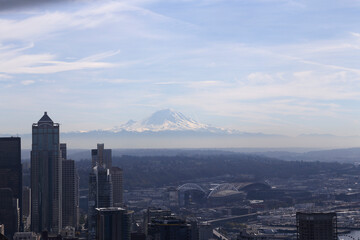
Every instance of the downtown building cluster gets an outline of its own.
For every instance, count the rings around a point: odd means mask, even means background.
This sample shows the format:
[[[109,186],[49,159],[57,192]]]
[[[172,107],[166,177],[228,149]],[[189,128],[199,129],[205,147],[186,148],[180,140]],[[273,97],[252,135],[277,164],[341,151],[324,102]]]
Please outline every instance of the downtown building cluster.
[[[98,144],[96,149],[91,150],[92,160],[92,170],[89,177],[88,211],[88,239],[130,239],[131,219],[131,211],[128,211],[122,208],[123,204],[122,194],[123,190],[122,183],[122,169],[116,167],[112,167],[112,157],[111,149],[104,149],[104,144]],[[107,225],[116,226],[117,232],[111,227],[106,227]],[[117,236],[114,238],[108,238],[110,236]],[[105,233],[109,233],[109,236],[107,237]]]
[[[30,161],[30,187],[22,187],[21,141],[20,137],[8,137],[0,138],[0,235],[9,239],[78,239],[75,234],[79,229],[79,177],[76,170],[75,161],[67,158],[67,147],[65,143],[60,143],[60,124],[54,123],[45,111],[39,122],[32,124],[32,145]],[[125,209],[121,208],[123,206],[122,169],[111,166],[111,149],[104,149],[104,144],[98,144],[97,149],[91,150],[93,170],[89,177],[89,201],[94,204],[89,204],[89,211],[88,224],[94,226],[93,232],[90,231],[88,239],[100,239],[95,235],[101,235],[97,230],[106,219],[105,215],[109,217],[108,208],[116,215],[123,214],[126,218],[130,219]]]

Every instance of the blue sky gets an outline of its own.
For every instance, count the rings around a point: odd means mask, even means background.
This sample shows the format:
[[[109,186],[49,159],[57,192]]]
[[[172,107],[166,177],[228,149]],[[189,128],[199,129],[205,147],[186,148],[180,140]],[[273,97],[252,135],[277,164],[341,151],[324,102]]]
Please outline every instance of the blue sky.
[[[218,127],[227,127],[249,132],[259,132],[281,134],[293,136],[304,133],[326,133],[338,135],[360,135],[359,121],[360,77],[360,0],[329,1],[259,0],[166,0],[84,1],[61,1],[57,4],[5,9],[0,10],[0,133],[29,133],[33,122],[37,121],[45,110],[57,122],[62,123],[62,131],[108,129],[132,119],[139,120],[160,109],[171,108],[190,116],[199,121]]]

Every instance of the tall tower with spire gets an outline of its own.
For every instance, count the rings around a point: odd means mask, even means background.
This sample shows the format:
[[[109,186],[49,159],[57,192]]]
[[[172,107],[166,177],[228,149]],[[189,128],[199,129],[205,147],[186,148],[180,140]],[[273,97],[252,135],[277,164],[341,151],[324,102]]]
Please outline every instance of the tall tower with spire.
[[[46,111],[40,120],[32,125],[32,140],[31,163],[31,205],[32,209],[31,224],[31,230],[38,233],[45,230],[54,233],[58,233],[61,231],[62,217],[62,164],[60,151],[59,134],[59,124],[53,122]]]

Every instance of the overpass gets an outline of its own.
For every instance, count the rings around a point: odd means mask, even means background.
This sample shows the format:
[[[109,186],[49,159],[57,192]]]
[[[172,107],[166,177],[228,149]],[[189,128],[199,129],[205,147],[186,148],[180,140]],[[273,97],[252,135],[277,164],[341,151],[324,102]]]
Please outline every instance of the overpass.
[[[228,238],[223,235],[219,232],[218,231],[217,229],[213,229],[213,234],[217,239],[224,240],[230,240]]]
[[[262,213],[250,213],[252,214],[248,214],[242,215],[234,216],[223,218],[215,219],[207,221],[207,222],[211,224],[222,223],[234,220],[238,220],[243,218],[247,218],[259,215],[260,214]]]

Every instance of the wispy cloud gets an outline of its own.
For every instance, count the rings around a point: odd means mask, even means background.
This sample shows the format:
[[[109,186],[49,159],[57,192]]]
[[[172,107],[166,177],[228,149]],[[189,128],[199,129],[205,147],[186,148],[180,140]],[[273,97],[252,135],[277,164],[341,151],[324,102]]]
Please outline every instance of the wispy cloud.
[[[116,28],[122,27],[122,28],[142,36],[151,38],[155,37],[155,33],[146,30],[139,21],[140,18],[153,20],[151,21],[170,22],[191,26],[196,26],[189,23],[157,13],[135,5],[130,4],[126,1],[84,1],[90,3],[75,11],[43,11],[35,15],[31,14],[27,16],[25,15],[18,17],[18,19],[0,19],[0,42],[6,40],[34,40],[49,36],[49,34],[57,33],[65,30],[94,28],[102,24],[117,24]],[[136,27],[141,28],[137,32]],[[133,25],[131,27],[126,25]]]
[[[0,74],[0,80],[3,79],[9,79],[12,77],[10,75],[4,74]]]
[[[25,81],[21,81],[21,84],[26,85],[24,86],[33,84],[36,82],[33,80],[23,80]]]
[[[49,36],[63,34],[74,29],[80,29],[95,28],[102,24],[109,23],[123,26],[124,33],[137,36],[153,39],[159,37],[149,31],[141,29],[143,26],[135,26],[140,23],[127,13],[131,12],[136,13],[154,20],[165,21],[171,21],[178,22],[176,20],[140,7],[128,4],[125,0],[121,2],[115,1],[107,1],[103,2],[95,1],[86,1],[91,3],[80,9],[72,12],[58,11],[48,11],[15,19],[0,19],[0,59],[1,63],[0,72],[10,74],[47,74],[75,70],[94,68],[107,68],[117,66],[127,66],[139,62],[138,60],[134,60],[110,63],[102,62],[100,60],[118,55],[121,50],[115,50],[107,51],[96,54],[74,61],[68,61],[62,60],[53,53],[26,53],[26,50],[34,49],[36,45],[34,42],[45,41]],[[3,44],[10,41],[30,43],[23,47],[12,44]],[[20,6],[25,2],[21,1],[15,1],[13,7]],[[186,23],[178,20],[179,24],[188,24]],[[127,26],[128,24],[136,25],[131,27]],[[41,4],[42,0],[36,3]]]
[[[79,61],[81,61],[85,62],[92,61],[96,61],[104,59],[110,57],[114,56],[120,53],[120,50],[115,50],[117,51],[109,51],[97,54],[87,57],[84,58]]]
[[[111,55],[108,53],[98,54],[81,59],[77,61],[68,62],[56,60],[56,56],[49,54],[20,54],[23,52],[15,50],[16,51],[6,51],[4,52],[0,51],[0,73],[7,74],[48,74],[66,71],[85,69],[94,68],[108,68],[114,65],[110,63],[96,61],[97,59],[101,59]]]

